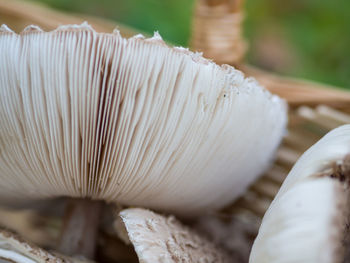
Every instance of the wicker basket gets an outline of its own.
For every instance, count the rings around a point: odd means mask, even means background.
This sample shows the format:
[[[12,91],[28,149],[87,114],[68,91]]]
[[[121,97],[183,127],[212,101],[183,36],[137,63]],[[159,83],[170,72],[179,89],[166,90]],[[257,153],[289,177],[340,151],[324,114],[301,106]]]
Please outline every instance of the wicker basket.
[[[201,51],[215,61],[223,62],[234,65],[249,75],[254,76],[262,84],[272,92],[286,99],[289,105],[289,119],[288,132],[277,152],[276,159],[271,168],[258,180],[251,186],[241,198],[221,212],[216,216],[227,224],[244,226],[239,233],[239,240],[243,240],[244,244],[223,242],[224,246],[228,247],[236,257],[237,262],[248,262],[250,247],[255,238],[262,218],[285,178],[294,164],[302,154],[306,150],[332,129],[344,124],[350,123],[350,93],[333,87],[300,80],[280,77],[242,63],[245,43],[241,34],[242,0],[198,0],[196,4],[192,38],[192,48]],[[238,8],[232,8],[234,3],[238,3]],[[219,43],[222,41],[230,41],[235,43]],[[202,22],[204,18],[208,19],[206,23]],[[231,30],[227,28],[231,25]]]
[[[236,262],[247,262],[250,246],[254,239],[263,215],[277,192],[284,179],[293,165],[302,153],[330,130],[343,124],[350,123],[350,93],[336,88],[310,82],[280,77],[244,64],[243,60],[247,45],[242,36],[242,20],[244,16],[242,10],[242,0],[197,0],[193,22],[193,32],[191,41],[192,49],[202,51],[206,57],[210,58],[219,63],[226,63],[234,65],[242,70],[247,74],[255,77],[272,92],[277,94],[286,99],[290,105],[288,133],[278,151],[276,160],[270,169],[257,181],[250,187],[242,197],[233,204],[213,216],[214,220],[219,220],[222,224],[231,225],[230,230],[235,231],[232,235],[237,235],[237,224],[239,228],[238,242],[230,240],[222,240],[222,245],[232,252],[237,259]],[[111,31],[116,25],[115,23],[97,18],[76,16],[64,14],[41,6],[15,1],[0,0],[0,23],[6,23],[16,30],[21,30],[26,24],[37,24],[45,29],[54,29],[58,24],[77,23],[87,20],[99,31]],[[123,26],[117,25],[122,34],[127,36],[134,35],[135,31]],[[0,217],[8,214],[0,211]],[[34,231],[27,228],[18,231]],[[43,243],[41,235],[38,242]],[[34,234],[27,232],[28,237]],[[215,236],[212,232],[207,234]],[[4,223],[0,219],[0,225]]]

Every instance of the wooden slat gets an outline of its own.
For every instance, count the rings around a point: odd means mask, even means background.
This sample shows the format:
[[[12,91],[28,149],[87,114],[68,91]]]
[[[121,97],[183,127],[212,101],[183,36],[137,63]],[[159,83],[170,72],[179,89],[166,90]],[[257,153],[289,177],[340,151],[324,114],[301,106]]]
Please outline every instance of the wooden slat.
[[[69,14],[55,10],[40,4],[28,1],[12,0],[0,0],[0,24],[7,24],[13,31],[20,32],[28,25],[34,24],[39,26],[44,30],[52,30],[63,24],[80,24],[86,21],[93,26],[94,29],[99,32],[111,32],[116,28],[118,28],[124,37],[130,37],[136,34],[136,30],[130,28],[124,25],[108,20],[87,15]]]
[[[249,76],[253,76],[263,85],[273,93],[278,95],[287,100],[290,106],[295,107],[303,105],[312,106],[316,106],[322,104],[330,106],[339,109],[350,109],[350,92],[330,85],[319,84],[315,82],[297,79],[282,77],[276,75],[253,67],[248,65],[241,65],[239,68]]]

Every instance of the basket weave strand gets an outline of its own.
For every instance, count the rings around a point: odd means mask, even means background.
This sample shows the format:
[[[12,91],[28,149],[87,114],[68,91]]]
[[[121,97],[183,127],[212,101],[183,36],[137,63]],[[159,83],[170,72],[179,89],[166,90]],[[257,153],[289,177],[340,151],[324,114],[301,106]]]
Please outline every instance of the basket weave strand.
[[[240,7],[242,1],[216,1],[198,0],[196,6],[192,27],[192,32],[191,45],[192,49],[202,52],[205,57],[213,59],[216,63],[238,65],[242,60],[247,49],[247,45],[242,36],[242,23],[244,16]]]

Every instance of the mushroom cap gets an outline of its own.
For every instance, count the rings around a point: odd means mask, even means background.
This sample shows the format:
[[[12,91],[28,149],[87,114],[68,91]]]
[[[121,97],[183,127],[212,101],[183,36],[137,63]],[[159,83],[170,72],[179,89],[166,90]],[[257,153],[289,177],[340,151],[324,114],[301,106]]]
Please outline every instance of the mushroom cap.
[[[244,192],[245,188],[268,166],[284,133],[287,119],[285,102],[264,89],[252,78],[244,78],[242,73],[227,65],[221,67],[197,54],[182,48],[168,48],[157,33],[153,38],[146,39],[139,35],[129,39],[123,39],[117,31],[110,34],[96,32],[86,24],[62,26],[51,32],[45,32],[34,26],[27,27],[22,33],[16,34],[3,25],[0,31],[0,200],[4,202],[20,202],[24,200],[50,198],[59,196],[84,197],[147,207],[188,214],[222,207]]]
[[[140,262],[144,263],[165,262],[189,262],[207,262],[218,263],[231,262],[227,253],[223,250],[218,248],[216,245],[189,228],[183,225],[172,216],[166,217],[145,209],[135,208],[123,210],[120,214],[130,240],[136,252]]]
[[[330,132],[303,154],[291,170],[269,208],[265,214],[250,255],[249,263],[272,263],[311,262],[326,263],[341,262],[345,252],[343,245],[346,240],[346,226],[349,222],[349,202],[350,164],[347,157],[350,152],[350,125],[344,125]],[[338,177],[337,173],[343,173],[344,178]]]
[[[25,241],[18,236],[8,231],[1,230],[0,233],[0,262],[5,263],[68,263],[92,263],[92,261],[86,259],[78,258],[72,258],[57,254],[58,253],[52,253],[45,251],[45,250]]]

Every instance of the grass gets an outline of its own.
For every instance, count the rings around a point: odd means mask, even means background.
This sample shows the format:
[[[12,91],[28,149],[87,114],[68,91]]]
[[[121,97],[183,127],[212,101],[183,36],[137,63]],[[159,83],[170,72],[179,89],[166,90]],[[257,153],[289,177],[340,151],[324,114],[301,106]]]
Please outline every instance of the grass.
[[[285,75],[314,80],[350,89],[350,16],[348,12],[350,8],[350,1],[344,0],[329,1],[323,0],[293,0],[289,1],[271,0],[246,0],[246,11],[245,33],[251,47],[246,58],[251,63],[279,73]],[[186,46],[190,36],[190,25],[195,0],[101,0],[36,0],[47,4],[55,8],[72,12],[81,12],[99,16],[121,22],[146,32],[159,31],[163,38],[176,44]]]

